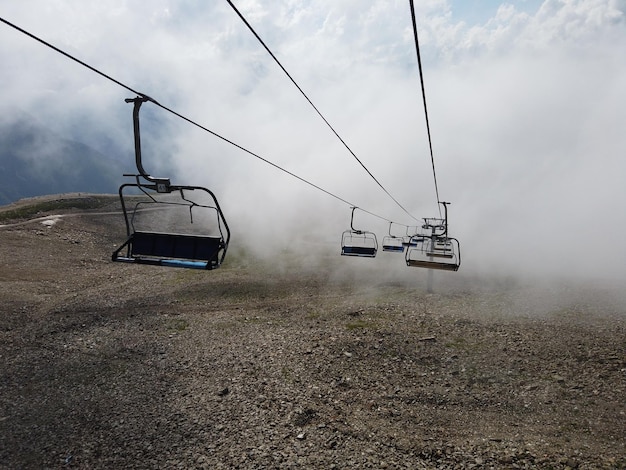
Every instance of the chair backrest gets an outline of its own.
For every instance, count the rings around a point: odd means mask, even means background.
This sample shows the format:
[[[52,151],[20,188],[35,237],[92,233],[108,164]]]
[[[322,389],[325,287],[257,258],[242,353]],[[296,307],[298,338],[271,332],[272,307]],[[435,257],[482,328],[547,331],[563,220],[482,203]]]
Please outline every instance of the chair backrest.
[[[449,263],[432,261],[411,259],[407,261],[407,266],[414,267],[418,267],[422,268],[439,270],[452,271],[458,271],[459,265],[455,263]]]
[[[405,257],[407,266],[449,271],[458,271],[461,261],[460,244],[456,238],[447,237],[445,240],[423,238],[420,247],[408,248]],[[412,240],[419,238],[415,237]]]
[[[169,258],[185,260],[194,260],[211,261],[217,258],[219,250],[224,247],[220,237],[216,237],[148,232],[134,232],[130,241],[130,257],[144,256],[158,258]]]
[[[343,246],[341,255],[350,256],[372,257],[376,256],[377,249],[374,247],[350,246]]]

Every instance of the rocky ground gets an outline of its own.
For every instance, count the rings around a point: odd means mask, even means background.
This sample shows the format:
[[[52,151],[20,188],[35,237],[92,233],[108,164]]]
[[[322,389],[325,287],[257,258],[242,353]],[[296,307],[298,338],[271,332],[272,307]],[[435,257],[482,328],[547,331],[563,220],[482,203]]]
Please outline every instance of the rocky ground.
[[[251,259],[233,246],[220,270],[205,272],[111,263],[110,254],[125,236],[115,201],[75,195],[62,200],[32,200],[0,211],[0,342],[0,468],[483,468],[626,469],[626,297],[618,285],[534,285],[512,281],[490,282],[468,279],[461,273],[436,273],[434,294],[425,291],[425,272],[384,278],[364,260],[345,259],[334,254],[317,266],[286,253],[289,263],[282,265]]]

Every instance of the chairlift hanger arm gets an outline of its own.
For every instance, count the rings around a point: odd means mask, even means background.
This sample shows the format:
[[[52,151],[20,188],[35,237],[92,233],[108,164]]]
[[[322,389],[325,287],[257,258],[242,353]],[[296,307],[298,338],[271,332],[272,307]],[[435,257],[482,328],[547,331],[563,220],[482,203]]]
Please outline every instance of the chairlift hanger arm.
[[[389,221],[389,225],[388,232],[390,237],[393,238],[402,238],[402,236],[400,235],[393,235],[392,232],[392,225],[394,224],[402,226],[405,226],[406,228],[407,236],[408,234],[408,232],[409,226],[395,222],[391,221]]]
[[[448,215],[447,206],[451,203],[449,202],[441,201],[440,203],[444,208],[444,231],[443,235],[447,237],[448,229]]]
[[[352,208],[351,217],[351,221],[350,225],[351,229],[353,232],[359,234],[363,232],[360,230],[355,229],[353,226],[354,213],[356,208],[358,207],[354,206]]]
[[[141,95],[134,98],[129,98],[125,99],[125,102],[130,103],[134,103],[133,114],[133,122],[136,165],[139,175],[148,181],[156,185],[157,192],[170,192],[170,180],[167,178],[157,178],[149,175],[144,168],[142,162],[141,141],[140,132],[139,113],[142,104],[147,101],[151,101],[158,104],[156,101],[146,95]]]

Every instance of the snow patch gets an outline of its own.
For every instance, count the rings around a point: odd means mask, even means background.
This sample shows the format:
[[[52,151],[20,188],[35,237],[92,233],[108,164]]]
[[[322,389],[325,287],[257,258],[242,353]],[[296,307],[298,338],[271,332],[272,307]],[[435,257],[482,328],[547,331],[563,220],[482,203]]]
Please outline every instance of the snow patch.
[[[45,219],[41,221],[41,224],[50,227],[56,224],[62,217],[63,216],[58,215],[55,215],[47,217]]]

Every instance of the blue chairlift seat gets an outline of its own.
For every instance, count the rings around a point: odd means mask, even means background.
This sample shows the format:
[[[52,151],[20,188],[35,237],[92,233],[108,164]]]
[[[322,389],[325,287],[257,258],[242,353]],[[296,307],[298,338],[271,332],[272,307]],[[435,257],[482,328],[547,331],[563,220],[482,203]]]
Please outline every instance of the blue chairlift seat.
[[[389,226],[389,234],[383,238],[382,245],[383,251],[390,252],[399,253],[403,253],[405,248],[404,241],[404,237],[398,236],[392,234],[392,228],[393,222],[390,221]],[[408,226],[407,229],[408,232]]]
[[[113,255],[113,260],[116,261],[196,269],[216,269],[221,263],[221,255],[227,248],[224,240],[220,237],[153,232],[146,232],[136,231],[131,234],[126,241]],[[128,248],[127,255],[119,255],[124,248]]]
[[[378,248],[378,245],[376,237],[374,233],[360,230],[345,230],[342,235],[341,255],[346,256],[367,257],[372,258],[376,256]]]
[[[383,251],[388,252],[403,253],[405,248],[402,237],[389,236],[383,237],[382,247]]]
[[[376,248],[369,247],[355,246],[343,246],[341,255],[351,256],[370,257],[375,257],[377,252]]]

